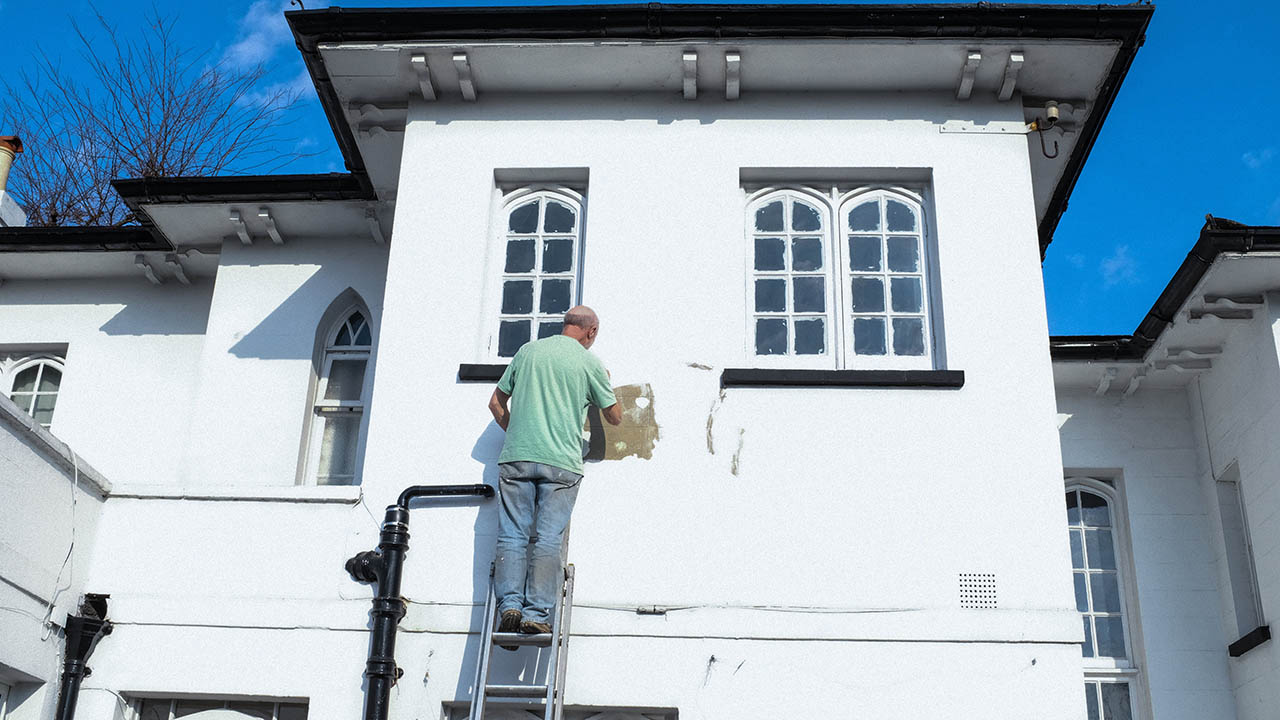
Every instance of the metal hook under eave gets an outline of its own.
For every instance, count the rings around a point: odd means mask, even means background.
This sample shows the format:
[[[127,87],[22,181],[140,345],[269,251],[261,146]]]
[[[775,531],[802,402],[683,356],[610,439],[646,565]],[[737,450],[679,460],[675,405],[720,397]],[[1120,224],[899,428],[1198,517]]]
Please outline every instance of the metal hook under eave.
[[[1059,144],[1057,140],[1052,141],[1054,150],[1052,155],[1048,151],[1045,142],[1043,129],[1038,129],[1037,131],[1039,135],[1042,149],[1042,154],[1049,159],[1055,159],[1059,154]]]

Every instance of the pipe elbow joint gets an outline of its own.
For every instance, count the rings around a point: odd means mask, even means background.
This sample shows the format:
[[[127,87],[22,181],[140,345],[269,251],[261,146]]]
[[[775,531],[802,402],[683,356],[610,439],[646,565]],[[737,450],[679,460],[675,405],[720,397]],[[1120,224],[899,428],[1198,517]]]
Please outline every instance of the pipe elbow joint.
[[[383,556],[378,551],[364,551],[347,560],[345,564],[345,568],[354,581],[369,583],[377,582],[381,576],[383,565]]]

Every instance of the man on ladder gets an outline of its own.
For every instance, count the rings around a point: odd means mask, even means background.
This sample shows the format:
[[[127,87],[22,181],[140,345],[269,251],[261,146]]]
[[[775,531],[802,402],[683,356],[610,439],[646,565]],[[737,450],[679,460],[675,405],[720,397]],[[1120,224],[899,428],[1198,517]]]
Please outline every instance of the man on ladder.
[[[576,306],[565,314],[562,334],[530,342],[521,347],[499,381],[488,405],[495,419],[507,433],[499,460],[499,525],[494,574],[494,594],[498,604],[499,633],[551,633],[551,614],[564,579],[561,555],[563,539],[583,474],[582,430],[589,404],[600,408],[604,420],[615,426],[621,424],[621,410],[613,393],[608,372],[589,350],[599,333],[599,319],[588,306]],[[535,538],[531,553],[527,545]]]

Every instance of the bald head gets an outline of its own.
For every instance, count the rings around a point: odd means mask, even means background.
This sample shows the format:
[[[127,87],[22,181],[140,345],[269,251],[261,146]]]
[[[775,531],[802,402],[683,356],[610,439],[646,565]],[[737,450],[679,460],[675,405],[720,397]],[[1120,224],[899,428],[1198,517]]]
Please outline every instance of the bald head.
[[[584,305],[579,305],[570,309],[564,316],[562,334],[571,337],[579,342],[586,348],[590,348],[598,334],[599,324],[599,318],[591,308]]]

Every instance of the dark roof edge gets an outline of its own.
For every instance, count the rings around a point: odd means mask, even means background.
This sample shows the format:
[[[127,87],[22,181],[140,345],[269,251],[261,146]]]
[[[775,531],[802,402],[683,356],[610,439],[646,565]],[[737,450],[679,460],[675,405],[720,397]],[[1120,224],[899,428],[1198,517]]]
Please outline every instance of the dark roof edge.
[[[1280,252],[1280,226],[1250,226],[1209,215],[1196,243],[1132,335],[1102,335],[1050,336],[1051,359],[1055,361],[1141,361],[1163,332],[1173,321],[1174,317],[1216,259],[1220,253]]]
[[[1140,27],[1124,41],[1109,69],[1107,78],[1099,92],[1098,98],[1081,130],[1081,136],[1068,160],[1063,176],[1055,189],[1038,229],[1042,262],[1062,216],[1066,211],[1070,197],[1125,78],[1139,49],[1144,43],[1146,30],[1154,8],[1144,5],[1147,11]]]
[[[113,180],[112,185],[128,206],[136,212],[139,204],[298,201],[327,200],[367,200],[375,198],[355,175],[347,173],[309,174],[146,178]]]
[[[173,251],[173,246],[153,228],[141,226],[75,226],[71,227],[0,227],[0,253],[65,252],[160,251]]]
[[[1042,257],[1067,206],[1068,199],[1145,34],[1154,9],[1150,6],[971,4],[844,5],[832,4],[776,5],[694,5],[649,3],[645,4],[517,7],[341,8],[290,11],[285,14],[347,166],[367,190],[373,192],[359,148],[317,46],[322,42],[421,40],[576,39],[725,39],[793,37],[1014,38],[1063,38],[1118,41],[1122,44],[1037,230]]]

